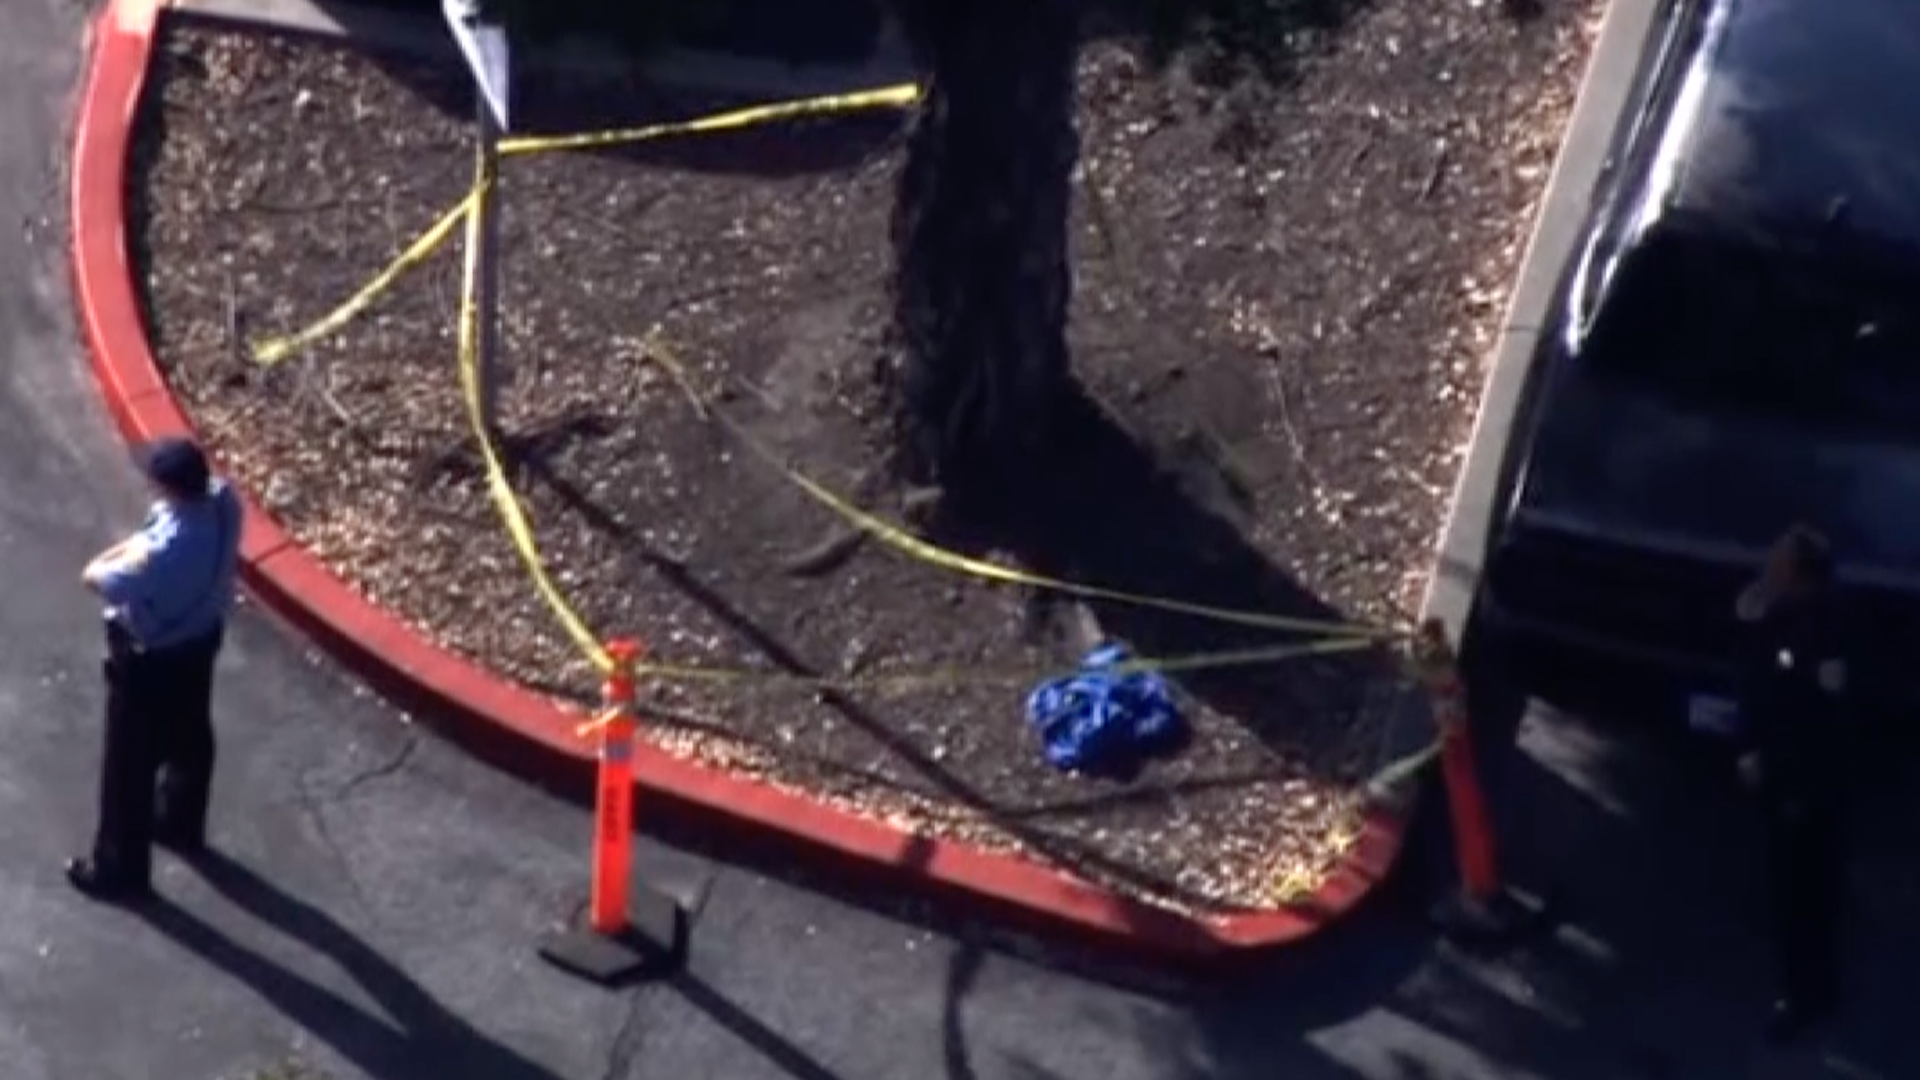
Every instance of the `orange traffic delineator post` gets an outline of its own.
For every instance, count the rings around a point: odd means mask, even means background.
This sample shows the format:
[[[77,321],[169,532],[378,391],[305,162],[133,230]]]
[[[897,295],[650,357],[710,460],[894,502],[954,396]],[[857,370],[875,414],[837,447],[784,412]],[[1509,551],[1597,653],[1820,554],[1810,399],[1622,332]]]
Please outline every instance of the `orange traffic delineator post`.
[[[636,693],[631,673],[638,654],[632,643],[614,642],[607,649],[614,665],[602,686],[605,712],[599,724],[600,747],[595,809],[595,832],[589,925],[594,932],[605,935],[618,934],[626,925],[632,866],[633,800],[632,752],[637,726],[632,715]]]
[[[1502,878],[1494,825],[1475,757],[1467,692],[1459,673],[1456,655],[1441,623],[1434,619],[1421,627],[1415,643],[1417,661],[1428,684],[1440,742],[1440,760],[1459,882],[1458,888],[1436,907],[1434,918],[1449,933],[1482,941],[1508,937],[1527,927],[1543,914],[1541,902],[1508,888]]]
[[[603,712],[583,730],[597,733],[599,740],[591,892],[585,923],[565,929],[542,944],[541,956],[562,969],[605,985],[616,985],[640,976],[662,974],[684,959],[686,931],[684,911],[674,899],[657,891],[633,885],[634,794],[633,753],[637,729],[635,671],[642,649],[636,641],[618,640],[605,646],[611,665],[602,687]]]

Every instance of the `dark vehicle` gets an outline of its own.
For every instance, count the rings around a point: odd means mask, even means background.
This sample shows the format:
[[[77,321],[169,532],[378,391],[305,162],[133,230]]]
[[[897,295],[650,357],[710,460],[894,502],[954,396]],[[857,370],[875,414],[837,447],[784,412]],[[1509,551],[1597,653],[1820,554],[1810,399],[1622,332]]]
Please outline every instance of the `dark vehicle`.
[[[1591,219],[1523,398],[1472,631],[1523,683],[1571,658],[1588,671],[1596,660],[1639,676],[1702,727],[1727,714],[1734,598],[1776,536],[1798,521],[1831,537],[1860,637],[1855,689],[1874,704],[1920,698],[1920,96],[1911,87],[1920,66],[1920,3],[1913,0],[1670,0],[1597,194]]]

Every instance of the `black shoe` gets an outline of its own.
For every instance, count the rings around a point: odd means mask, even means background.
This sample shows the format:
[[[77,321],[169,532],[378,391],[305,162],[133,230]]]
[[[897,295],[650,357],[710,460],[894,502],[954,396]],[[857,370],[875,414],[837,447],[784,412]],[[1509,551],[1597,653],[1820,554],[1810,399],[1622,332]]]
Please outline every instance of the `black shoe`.
[[[64,870],[68,880],[74,888],[89,898],[110,903],[130,903],[149,899],[153,895],[150,883],[142,879],[105,873],[90,858],[74,858],[68,860]]]
[[[206,849],[205,836],[198,832],[162,827],[156,829],[153,839],[155,844],[171,851],[182,857],[189,858],[203,854]]]
[[[1774,1003],[1767,1026],[1767,1034],[1772,1041],[1785,1043],[1793,1040],[1831,1013],[1833,1004],[1827,997],[1801,998],[1788,996],[1780,998]]]
[[[1807,1019],[1806,1013],[1796,1000],[1783,997],[1773,1002],[1766,1026],[1766,1034],[1769,1040],[1776,1043],[1790,1042],[1805,1030]]]

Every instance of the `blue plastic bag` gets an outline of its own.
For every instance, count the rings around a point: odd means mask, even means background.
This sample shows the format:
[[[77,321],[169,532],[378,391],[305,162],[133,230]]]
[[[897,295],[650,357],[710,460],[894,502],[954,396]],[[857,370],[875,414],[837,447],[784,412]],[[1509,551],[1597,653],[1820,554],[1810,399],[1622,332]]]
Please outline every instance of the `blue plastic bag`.
[[[1166,680],[1157,672],[1143,671],[1124,672],[1113,670],[1129,658],[1124,646],[1105,645],[1086,655],[1077,674],[1043,682],[1030,693],[1027,703],[1027,721],[1041,738],[1047,763],[1063,771],[1126,772],[1150,757],[1181,744],[1187,729]]]

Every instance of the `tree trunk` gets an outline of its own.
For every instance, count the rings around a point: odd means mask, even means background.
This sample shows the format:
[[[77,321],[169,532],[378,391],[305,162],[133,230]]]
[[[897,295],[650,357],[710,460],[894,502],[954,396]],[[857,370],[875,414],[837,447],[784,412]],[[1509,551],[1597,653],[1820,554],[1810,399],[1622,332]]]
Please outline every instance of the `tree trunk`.
[[[898,182],[893,224],[895,326],[904,355],[898,403],[905,460],[918,479],[959,495],[989,490],[1040,467],[1052,417],[1072,379],[1064,334],[1071,288],[1068,236],[1072,176],[1079,150],[1074,111],[1078,24],[1077,0],[898,0],[897,11],[930,83]]]

